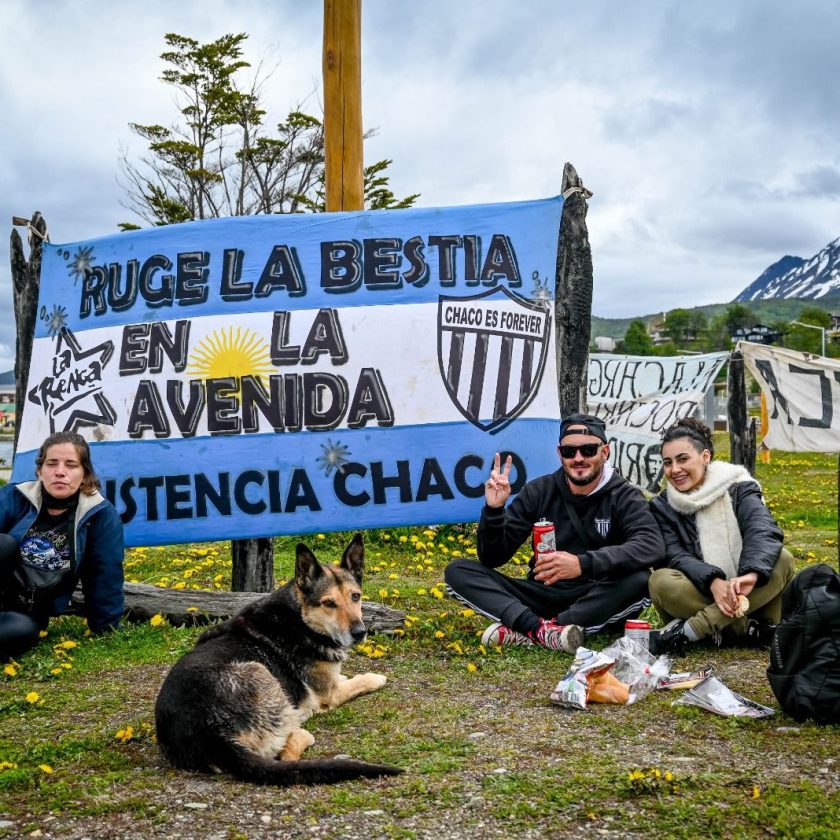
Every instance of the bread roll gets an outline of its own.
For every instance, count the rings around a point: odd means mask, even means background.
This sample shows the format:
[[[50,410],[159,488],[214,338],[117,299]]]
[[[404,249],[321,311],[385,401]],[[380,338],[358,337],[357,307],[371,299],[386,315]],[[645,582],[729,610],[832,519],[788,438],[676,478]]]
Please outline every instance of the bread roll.
[[[629,690],[630,686],[622,682],[608,671],[594,676],[588,675],[589,692],[588,697],[589,701],[603,703],[626,704],[629,698]]]

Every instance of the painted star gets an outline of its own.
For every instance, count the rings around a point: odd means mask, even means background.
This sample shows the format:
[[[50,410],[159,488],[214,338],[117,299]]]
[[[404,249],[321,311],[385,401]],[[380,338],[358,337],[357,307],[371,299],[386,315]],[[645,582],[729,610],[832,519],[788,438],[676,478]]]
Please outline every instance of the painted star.
[[[328,438],[327,443],[321,445],[324,455],[318,457],[316,460],[326,476],[330,476],[333,471],[343,472],[344,465],[349,462],[346,456],[350,454],[349,448],[343,445],[338,441],[334,443]]]
[[[548,285],[548,279],[541,280],[537,271],[533,271],[532,277],[534,284],[534,289],[531,297],[535,302],[540,303],[547,309],[553,296]]]
[[[28,392],[29,401],[42,407],[50,422],[51,434],[63,422],[62,431],[76,431],[80,428],[95,426],[99,424],[112,425],[116,422],[116,415],[113,408],[103,394],[103,370],[113,354],[114,346],[112,341],[106,341],[84,351],[72,332],[65,327],[58,332],[55,349],[52,375],[45,377]]]
[[[68,267],[68,274],[73,277],[74,285],[79,278],[84,278],[91,269],[94,259],[93,246],[80,246],[74,256],[73,260]]]
[[[52,312],[47,315],[45,311],[43,318],[47,323],[48,333],[50,337],[56,337],[62,329],[66,326],[67,316],[67,310],[62,306],[53,306]]]

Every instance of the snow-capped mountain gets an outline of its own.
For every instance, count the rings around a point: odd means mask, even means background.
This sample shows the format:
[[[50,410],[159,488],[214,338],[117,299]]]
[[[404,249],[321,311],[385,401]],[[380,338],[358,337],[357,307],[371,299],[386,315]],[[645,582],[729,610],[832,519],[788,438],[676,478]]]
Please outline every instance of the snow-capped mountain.
[[[792,256],[786,256],[768,268],[733,300],[737,302],[785,298],[796,298],[815,299],[840,290],[840,237],[830,243],[817,254],[808,260]]]

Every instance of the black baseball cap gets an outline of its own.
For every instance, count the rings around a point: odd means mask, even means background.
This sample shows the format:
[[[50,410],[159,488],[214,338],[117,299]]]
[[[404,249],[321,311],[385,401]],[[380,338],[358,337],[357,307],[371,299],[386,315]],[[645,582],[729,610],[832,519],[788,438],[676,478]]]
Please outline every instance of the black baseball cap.
[[[578,433],[591,435],[596,437],[605,443],[607,442],[606,431],[606,427],[603,420],[595,416],[578,413],[567,415],[561,422],[559,439],[562,440],[566,435]]]

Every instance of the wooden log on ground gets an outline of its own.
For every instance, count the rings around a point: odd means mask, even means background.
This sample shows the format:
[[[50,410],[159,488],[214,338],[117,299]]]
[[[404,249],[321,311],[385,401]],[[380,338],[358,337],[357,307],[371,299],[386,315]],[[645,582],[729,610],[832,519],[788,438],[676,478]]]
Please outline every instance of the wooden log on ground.
[[[564,199],[556,265],[554,310],[556,329],[556,353],[560,416],[585,410],[587,399],[587,383],[593,286],[592,254],[586,222],[587,198],[591,196],[571,163],[565,163],[562,186]]]
[[[163,615],[174,626],[207,624],[211,621],[228,618],[259,598],[266,597],[264,593],[197,590],[178,590],[137,583],[124,583],[126,620],[139,622],[147,621],[156,614]],[[404,624],[405,613],[376,602],[362,601],[363,618],[369,632],[391,633]],[[70,612],[79,615],[83,614],[84,597],[80,588],[73,593]]]

